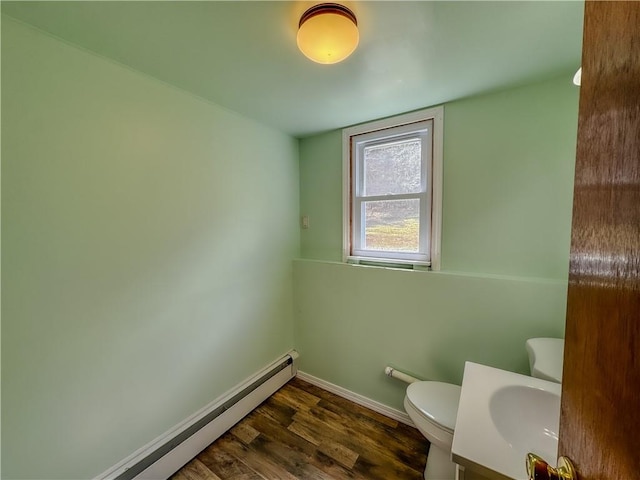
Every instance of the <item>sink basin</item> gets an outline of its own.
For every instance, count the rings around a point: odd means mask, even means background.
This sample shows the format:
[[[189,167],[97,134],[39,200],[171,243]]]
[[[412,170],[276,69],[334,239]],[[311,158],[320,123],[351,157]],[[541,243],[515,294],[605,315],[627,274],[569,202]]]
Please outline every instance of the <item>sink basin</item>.
[[[557,450],[559,422],[560,396],[554,392],[529,386],[511,385],[499,389],[494,392],[489,400],[489,411],[495,427],[505,441],[524,458],[527,452],[531,452],[551,461],[555,460]]]
[[[454,433],[452,456],[454,462],[464,467],[466,471],[493,480],[523,480],[528,478],[525,465],[526,454],[532,452],[551,462],[555,462],[557,453],[561,384],[514,373],[478,364],[466,362],[459,407]],[[468,474],[464,477],[478,478]]]

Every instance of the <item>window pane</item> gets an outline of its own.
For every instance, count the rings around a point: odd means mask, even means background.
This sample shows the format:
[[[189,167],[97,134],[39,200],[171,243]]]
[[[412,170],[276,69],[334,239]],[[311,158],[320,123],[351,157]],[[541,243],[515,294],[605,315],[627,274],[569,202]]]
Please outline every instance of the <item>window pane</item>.
[[[402,200],[378,201],[364,202],[365,214],[365,241],[364,250],[408,252],[419,252],[419,221],[420,199],[415,199]]]
[[[389,143],[383,145],[367,146],[363,149],[364,171],[364,196],[393,194],[416,193],[421,192],[421,139],[412,139],[406,141]]]

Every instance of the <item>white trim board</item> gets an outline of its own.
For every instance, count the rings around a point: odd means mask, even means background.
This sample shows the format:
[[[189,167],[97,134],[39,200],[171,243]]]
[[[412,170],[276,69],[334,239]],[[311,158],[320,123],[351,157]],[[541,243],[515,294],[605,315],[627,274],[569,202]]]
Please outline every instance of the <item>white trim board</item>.
[[[302,371],[298,371],[296,376],[302,380],[321,388],[369,409],[386,416],[392,419],[410,426],[415,426],[410,418],[406,413],[383,404],[324,380],[320,379]]]

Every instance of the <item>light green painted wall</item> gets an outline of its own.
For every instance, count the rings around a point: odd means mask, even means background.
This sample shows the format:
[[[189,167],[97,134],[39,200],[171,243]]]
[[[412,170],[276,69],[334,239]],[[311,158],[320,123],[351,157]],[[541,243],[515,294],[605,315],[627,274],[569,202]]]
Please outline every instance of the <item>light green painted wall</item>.
[[[530,277],[567,279],[568,271],[579,89],[571,83],[572,74],[544,83],[450,103],[445,106],[442,265],[442,270],[512,275]]]
[[[3,16],[2,33],[2,478],[92,478],[176,424],[293,346],[292,258],[298,256],[298,141],[166,85],[58,41]]]
[[[384,365],[389,364],[423,378],[460,383],[465,359],[520,372],[528,372],[524,341],[531,336],[563,336],[564,327],[578,102],[578,91],[567,77],[516,89],[453,102],[445,106],[442,272],[402,271],[340,264],[342,235],[341,202],[341,133],[336,131],[300,140],[301,213],[310,215],[310,229],[301,231],[301,259],[294,263],[296,326],[295,344],[301,355],[301,370],[401,410],[405,385],[383,376]]]
[[[567,278],[578,100],[578,91],[568,76],[546,82],[445,104],[445,118],[442,257],[442,270],[563,279]],[[301,253],[303,258],[334,261],[342,260],[342,163],[341,130],[302,139],[300,143],[300,212],[310,216],[311,228],[301,232]]]
[[[342,253],[342,132],[338,130],[300,140],[300,203],[301,215],[308,215],[310,219],[310,229],[301,229],[301,256],[305,258],[333,261],[341,261]]]
[[[566,282],[558,280],[542,280],[440,273],[430,273],[347,265],[339,263],[296,259],[294,263],[294,296],[296,304],[296,347],[300,354],[300,367],[302,371],[403,411],[402,402],[406,385],[383,375],[385,366],[389,365],[424,379],[461,383],[464,361],[468,360],[526,374],[528,364],[524,349],[525,339],[535,336],[564,336],[563,318],[566,300]]]

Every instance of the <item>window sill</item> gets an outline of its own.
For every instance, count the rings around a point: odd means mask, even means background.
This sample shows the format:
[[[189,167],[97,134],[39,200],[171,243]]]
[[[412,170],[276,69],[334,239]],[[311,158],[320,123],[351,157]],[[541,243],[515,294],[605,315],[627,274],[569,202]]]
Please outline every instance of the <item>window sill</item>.
[[[411,260],[405,260],[384,258],[380,258],[357,256],[347,256],[344,263],[355,265],[400,269],[422,271],[431,271],[431,262],[423,262]]]

